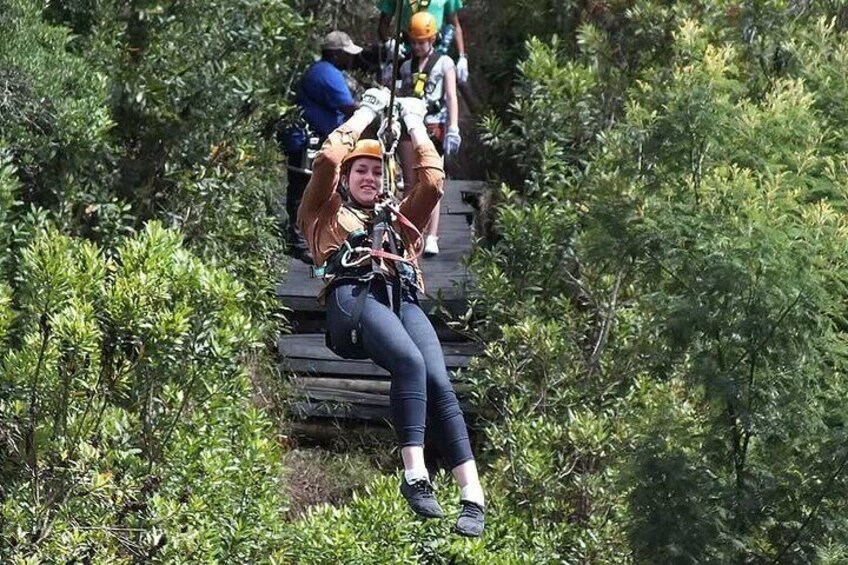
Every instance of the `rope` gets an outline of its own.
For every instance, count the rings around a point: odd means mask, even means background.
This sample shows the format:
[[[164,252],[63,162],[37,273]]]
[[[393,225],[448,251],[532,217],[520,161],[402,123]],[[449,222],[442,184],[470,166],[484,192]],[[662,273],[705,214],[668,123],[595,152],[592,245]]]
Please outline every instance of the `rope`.
[[[390,90],[389,111],[387,119],[388,123],[387,130],[391,136],[392,119],[394,112],[394,105],[396,94],[396,88],[399,69],[399,56],[401,41],[401,24],[403,0],[396,0],[396,12],[395,16],[396,20],[395,41],[392,66],[392,70]]]
[[[400,55],[403,0],[397,0],[395,17],[396,21],[395,40],[392,65],[392,72],[390,82],[390,96],[387,115],[378,136],[383,147],[383,177],[382,190],[384,195],[393,196],[397,188],[395,158],[395,151],[399,139],[395,138],[392,126],[395,109],[395,104]]]

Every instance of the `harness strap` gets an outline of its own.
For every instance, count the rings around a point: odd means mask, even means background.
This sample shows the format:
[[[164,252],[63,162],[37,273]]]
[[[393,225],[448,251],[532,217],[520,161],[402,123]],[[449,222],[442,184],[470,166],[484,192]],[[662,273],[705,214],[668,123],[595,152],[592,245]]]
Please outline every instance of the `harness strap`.
[[[384,209],[380,211],[373,225],[370,251],[371,261],[371,269],[365,285],[361,290],[351,315],[352,328],[350,338],[352,344],[357,345],[359,340],[360,319],[373,282],[377,277],[381,277],[385,284],[386,280],[382,267],[383,243],[388,217]],[[399,317],[400,307],[400,289],[401,281],[399,273],[396,268],[396,281],[392,289],[392,309]],[[390,248],[394,255],[398,256],[393,234],[389,238]]]
[[[403,285],[402,279],[398,264],[395,264],[395,283],[392,288],[392,308],[396,315],[400,318],[400,309],[402,285]],[[392,232],[388,240],[390,252],[388,255],[399,256],[399,251],[396,244],[396,238]],[[390,213],[383,211],[383,224],[387,224],[390,218]],[[372,260],[375,255],[380,256],[372,251]],[[385,209],[388,210],[388,204]]]
[[[436,83],[432,79],[432,70],[440,60],[442,55],[436,51],[432,49],[425,66],[421,71],[415,72],[411,72],[411,94],[419,98],[424,98],[426,94],[426,85]],[[413,58],[410,62],[410,71],[418,68],[419,62],[418,58]]]

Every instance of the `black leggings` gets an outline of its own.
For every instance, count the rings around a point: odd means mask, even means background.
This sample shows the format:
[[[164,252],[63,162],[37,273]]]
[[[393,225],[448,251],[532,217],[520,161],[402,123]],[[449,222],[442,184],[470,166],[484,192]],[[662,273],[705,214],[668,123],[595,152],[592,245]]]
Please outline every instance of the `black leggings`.
[[[389,294],[383,281],[374,281],[371,287],[360,316],[361,338],[365,351],[373,361],[391,374],[391,391],[390,396],[391,416],[400,446],[424,446],[425,425],[430,426],[430,431],[449,470],[473,458],[464,417],[449,379],[440,343],[431,323],[418,304],[415,296],[404,291],[398,317],[391,308]],[[327,324],[332,340],[346,339],[345,333],[358,297],[365,289],[363,282],[338,285],[329,295],[327,301]]]

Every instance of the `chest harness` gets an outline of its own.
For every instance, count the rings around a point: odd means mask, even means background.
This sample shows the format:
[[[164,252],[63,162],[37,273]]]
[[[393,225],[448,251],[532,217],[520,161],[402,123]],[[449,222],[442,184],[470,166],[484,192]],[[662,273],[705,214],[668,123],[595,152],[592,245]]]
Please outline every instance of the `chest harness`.
[[[322,267],[313,270],[314,275],[323,277],[327,282],[326,293],[339,286],[352,283],[362,286],[344,331],[345,337],[342,343],[336,343],[331,339],[329,331],[325,333],[326,343],[330,349],[345,358],[367,358],[362,345],[360,319],[368,296],[375,282],[385,285],[393,312],[399,317],[404,292],[411,293],[419,289],[419,271],[414,261],[418,254],[415,250],[422,248],[420,231],[399,210],[391,201],[387,200],[378,204],[372,217],[365,221],[365,227],[349,233],[343,244],[330,256]],[[395,227],[395,222],[412,231],[416,238],[410,246],[405,245],[402,236]],[[360,217],[363,211],[346,202],[346,207]],[[412,252],[411,257],[407,257],[408,251]]]
[[[426,64],[420,71],[411,73],[410,95],[423,99],[434,91],[436,85],[436,81],[432,76],[432,72],[435,66],[441,58],[441,54],[432,49]],[[442,110],[443,105],[441,100],[427,101],[427,115],[437,114]],[[420,60],[414,57],[411,61],[411,70],[419,68]]]

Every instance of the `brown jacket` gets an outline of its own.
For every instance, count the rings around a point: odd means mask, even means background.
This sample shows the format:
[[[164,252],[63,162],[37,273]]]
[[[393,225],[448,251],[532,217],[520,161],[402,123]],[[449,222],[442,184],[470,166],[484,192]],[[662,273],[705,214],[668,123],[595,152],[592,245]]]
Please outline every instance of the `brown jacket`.
[[[365,216],[344,206],[343,197],[335,190],[340,178],[340,165],[344,157],[353,149],[359,135],[343,124],[329,135],[313,164],[313,172],[298,210],[297,225],[304,235],[316,265],[322,265],[345,241],[349,233],[365,227]],[[444,173],[441,158],[431,143],[426,143],[416,149],[416,184],[400,204],[400,212],[421,231],[426,227],[431,212],[443,194]],[[396,222],[395,229],[400,233],[409,254],[414,232]]]

